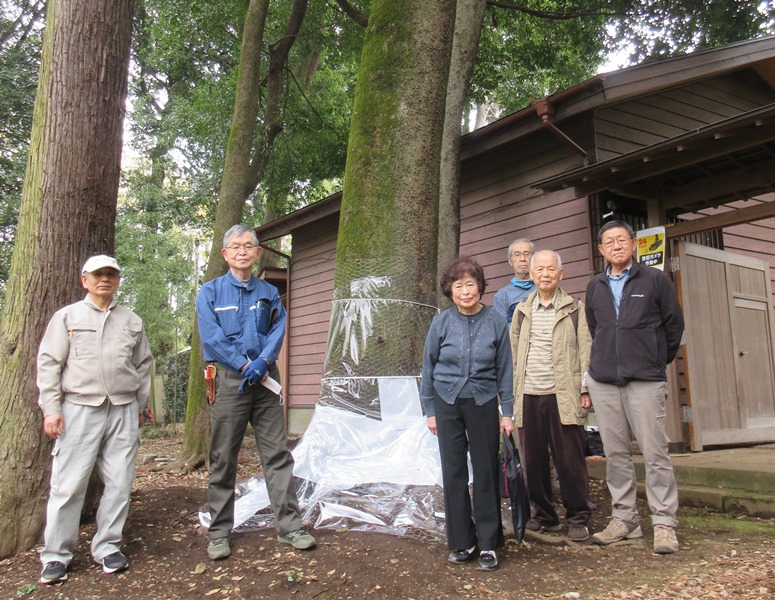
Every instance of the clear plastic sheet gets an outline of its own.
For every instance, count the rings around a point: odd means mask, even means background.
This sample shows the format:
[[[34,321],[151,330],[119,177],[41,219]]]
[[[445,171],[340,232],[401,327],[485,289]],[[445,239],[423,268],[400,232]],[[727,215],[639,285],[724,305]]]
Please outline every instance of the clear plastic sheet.
[[[421,302],[401,300],[392,296],[398,293],[395,276],[367,274],[361,277],[353,277],[348,284],[335,289],[320,396],[308,429],[293,452],[299,501],[305,525],[320,529],[373,531],[431,539],[445,540],[441,470],[437,441],[427,428],[419,399],[418,385],[421,368],[421,349],[431,320],[438,312],[435,306]],[[239,484],[235,509],[235,531],[268,527],[274,524],[263,479],[258,477]],[[389,272],[373,262],[366,261],[354,267],[373,272]],[[207,527],[210,518],[204,507],[200,513],[200,521]]]

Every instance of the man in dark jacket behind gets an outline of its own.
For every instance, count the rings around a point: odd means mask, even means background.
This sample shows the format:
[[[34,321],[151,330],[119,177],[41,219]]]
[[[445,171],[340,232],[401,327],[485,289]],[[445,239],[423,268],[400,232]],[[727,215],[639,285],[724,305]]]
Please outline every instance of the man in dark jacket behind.
[[[591,541],[602,545],[642,536],[636,505],[636,477],[631,455],[631,434],[635,436],[645,461],[647,495],[654,528],[654,552],[661,554],[674,553],[679,548],[676,536],[678,496],[665,430],[666,366],[674,360],[680,345],[684,324],[675,286],[662,271],[640,265],[633,258],[637,243],[632,228],[624,222],[612,221],[605,224],[598,234],[599,250],[609,264],[605,272],[594,277],[588,284],[586,295],[586,315],[593,341],[586,382],[595,408],[607,462],[607,483],[612,499],[612,519],[605,530],[594,535]]]

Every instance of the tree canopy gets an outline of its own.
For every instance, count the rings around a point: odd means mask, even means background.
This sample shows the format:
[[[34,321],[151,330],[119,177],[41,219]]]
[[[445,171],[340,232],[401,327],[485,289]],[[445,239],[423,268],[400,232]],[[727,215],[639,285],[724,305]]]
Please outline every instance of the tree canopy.
[[[235,95],[241,36],[249,0],[136,0],[135,11],[125,159],[117,226],[117,253],[127,268],[121,296],[151,322],[158,322],[151,335],[155,352],[168,353],[189,343],[191,303],[211,237]],[[569,86],[593,74],[606,56],[616,53],[634,62],[661,58],[769,33],[773,27],[774,2],[717,0],[482,0],[487,9],[466,102],[469,112],[486,105],[491,119],[526,106],[531,100]],[[284,69],[282,130],[268,159],[261,181],[247,199],[242,219],[255,225],[326,196],[341,187],[352,103],[371,1],[311,2]],[[0,193],[0,294],[7,278],[17,219],[39,61],[43,0],[1,0],[0,5]],[[272,0],[266,25],[269,44],[278,42],[293,0]]]

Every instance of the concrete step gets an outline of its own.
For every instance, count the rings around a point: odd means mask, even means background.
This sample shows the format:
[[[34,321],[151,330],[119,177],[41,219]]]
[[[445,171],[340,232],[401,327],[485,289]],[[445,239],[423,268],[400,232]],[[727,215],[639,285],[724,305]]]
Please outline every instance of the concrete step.
[[[764,458],[757,461],[750,461],[750,454],[727,455],[721,460],[718,456],[687,455],[673,456],[674,471],[679,490],[679,501],[682,506],[704,507],[732,514],[742,514],[766,518],[775,518],[775,472],[767,470],[775,466],[775,452],[770,451]],[[636,455],[632,458],[635,465],[639,496],[645,497],[645,470],[641,456]],[[588,471],[591,478],[605,480],[606,460],[587,460]],[[731,456],[744,461],[739,464],[729,458]],[[756,470],[756,464],[761,464],[762,469]]]

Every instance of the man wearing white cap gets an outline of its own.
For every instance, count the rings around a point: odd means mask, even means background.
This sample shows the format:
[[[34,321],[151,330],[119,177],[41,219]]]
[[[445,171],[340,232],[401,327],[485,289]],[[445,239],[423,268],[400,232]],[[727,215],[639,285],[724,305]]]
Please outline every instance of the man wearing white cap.
[[[141,319],[130,310],[117,304],[114,297],[120,283],[120,268],[114,257],[99,255],[88,259],[82,269],[81,282],[87,293],[85,299],[58,310],[50,321],[39,348],[37,379],[46,435],[55,440],[44,547],[40,557],[43,567],[40,583],[51,584],[65,580],[77,540],[80,516],[89,478],[95,466],[105,486],[97,514],[97,530],[91,542],[91,557],[109,574],[128,568],[128,560],[120,550],[123,528],[129,511],[129,501],[139,440],[138,432],[144,410],[150,398],[152,356]]]

